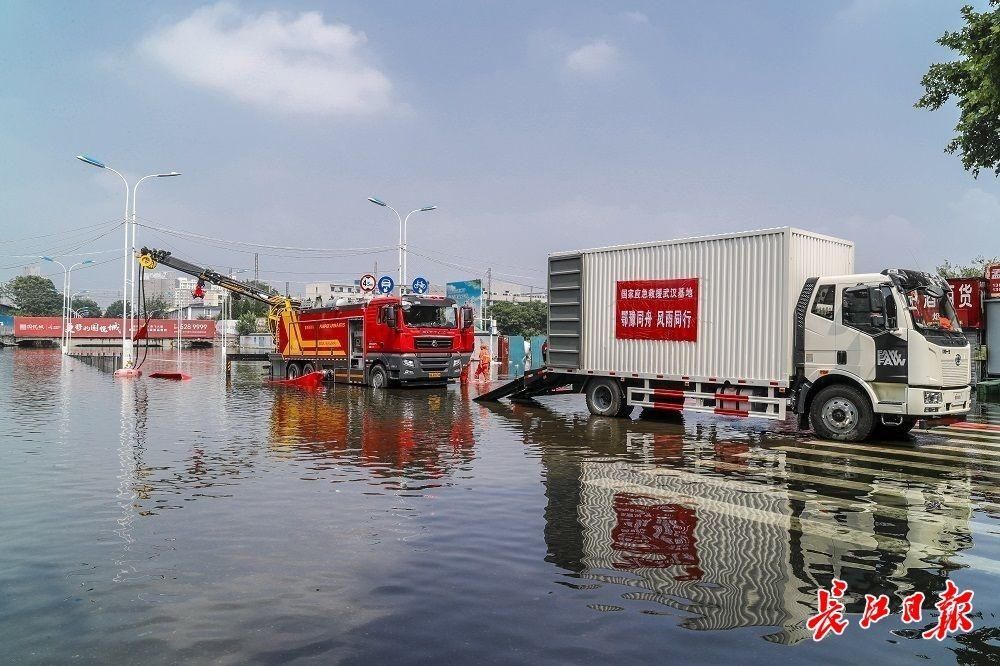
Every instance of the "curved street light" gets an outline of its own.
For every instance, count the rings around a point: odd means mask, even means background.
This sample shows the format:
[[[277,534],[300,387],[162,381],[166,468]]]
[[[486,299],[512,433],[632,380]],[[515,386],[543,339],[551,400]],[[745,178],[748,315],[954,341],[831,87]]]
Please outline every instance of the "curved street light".
[[[61,350],[64,355],[68,352],[67,334],[67,330],[69,323],[69,309],[71,305],[71,299],[68,300],[70,285],[70,278],[72,269],[78,266],[94,264],[93,260],[87,259],[73,264],[68,267],[66,265],[54,258],[49,256],[39,257],[46,261],[58,264],[63,268],[64,275],[62,295],[61,339]]]
[[[399,256],[398,277],[400,298],[403,295],[407,277],[407,247],[406,236],[407,222],[410,216],[415,213],[432,211],[437,209],[437,205],[428,205],[411,211],[404,217],[394,208],[382,200],[375,197],[368,197],[367,200],[376,205],[387,208],[393,212],[396,216],[400,226],[398,252]]]
[[[124,254],[122,298],[123,302],[122,323],[122,369],[131,368],[134,363],[133,345],[129,330],[128,322],[132,320],[135,314],[135,270],[134,251],[135,229],[135,209],[134,202],[137,188],[139,183],[148,178],[179,176],[179,172],[172,172],[145,176],[139,179],[132,191],[132,210],[131,221],[129,208],[130,198],[129,183],[123,175],[96,158],[81,154],[76,156],[78,160],[95,167],[113,172],[122,179],[125,189],[124,228]],[[130,252],[130,234],[132,252]],[[130,233],[130,223],[132,228]]]

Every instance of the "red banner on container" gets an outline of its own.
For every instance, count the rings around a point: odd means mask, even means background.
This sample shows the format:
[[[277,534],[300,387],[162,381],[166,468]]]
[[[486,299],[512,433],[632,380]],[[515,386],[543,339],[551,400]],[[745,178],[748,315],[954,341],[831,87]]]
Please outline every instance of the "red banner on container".
[[[948,282],[952,289],[952,299],[956,314],[963,329],[977,329],[982,328],[982,280],[978,278],[949,278]]]
[[[120,339],[122,335],[122,320],[107,318],[72,318],[71,323],[72,337],[83,339]],[[61,338],[62,333],[61,317],[14,317],[14,336],[18,338],[51,339]],[[199,320],[181,320],[181,339],[213,339],[216,334],[216,322],[212,320]],[[164,339],[177,338],[177,319],[150,319],[147,330],[149,339]],[[136,327],[136,333],[142,323],[140,321]]]
[[[987,282],[987,297],[990,299],[1000,299],[1000,264],[991,264],[986,267],[985,275]]]
[[[615,338],[622,339],[688,341],[697,341],[698,321],[698,300],[699,278],[684,278],[680,279],[617,281],[616,286],[616,325]]]

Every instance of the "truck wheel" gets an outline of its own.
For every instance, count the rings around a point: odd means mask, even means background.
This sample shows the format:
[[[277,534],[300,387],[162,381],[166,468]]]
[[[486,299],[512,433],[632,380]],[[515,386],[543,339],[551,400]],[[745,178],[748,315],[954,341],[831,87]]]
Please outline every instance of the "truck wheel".
[[[845,441],[861,441],[868,437],[874,426],[874,413],[866,396],[853,387],[845,385],[832,385],[821,390],[812,403],[810,410],[810,420],[815,433],[822,439]]]
[[[368,382],[371,387],[377,389],[383,389],[387,388],[389,381],[388,374],[384,366],[380,365],[374,365],[369,371],[369,375]]]
[[[315,371],[315,368],[312,362],[306,362],[302,367],[302,374],[304,375],[309,374]]]
[[[612,417],[622,416],[625,400],[621,387],[617,380],[602,378],[592,380],[588,385],[586,392],[586,400],[589,411],[594,415]]]
[[[295,379],[301,376],[301,369],[298,363],[293,362],[289,362],[286,367],[286,378],[290,380]]]

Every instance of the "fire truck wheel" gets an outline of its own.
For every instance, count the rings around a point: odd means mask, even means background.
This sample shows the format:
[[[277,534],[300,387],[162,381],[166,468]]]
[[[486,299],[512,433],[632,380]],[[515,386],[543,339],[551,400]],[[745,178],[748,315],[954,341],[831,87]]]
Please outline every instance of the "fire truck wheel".
[[[810,410],[810,421],[815,432],[821,439],[856,442],[866,439],[874,428],[874,413],[867,397],[854,387],[842,384],[836,384],[825,388],[813,400]]]
[[[387,371],[383,365],[374,365],[369,371],[369,384],[372,388],[379,389],[384,389],[388,387],[389,380]]]
[[[302,370],[303,375],[309,374],[315,371],[314,363],[308,362],[303,365]]]
[[[298,363],[292,362],[288,362],[286,369],[286,378],[291,380],[292,379],[296,379],[302,374],[301,369]]]
[[[598,378],[589,382],[586,391],[586,400],[589,411],[594,415],[612,417],[623,416],[625,398],[622,391],[620,383],[616,380],[608,378]]]

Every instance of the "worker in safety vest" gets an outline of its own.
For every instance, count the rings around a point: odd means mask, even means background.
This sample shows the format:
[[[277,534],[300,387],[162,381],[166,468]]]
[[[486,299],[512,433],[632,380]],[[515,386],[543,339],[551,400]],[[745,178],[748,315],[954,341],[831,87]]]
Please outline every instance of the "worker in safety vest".
[[[475,379],[479,380],[481,376],[488,380],[491,378],[491,357],[488,349],[486,345],[482,344],[479,351],[478,364],[475,374]]]

